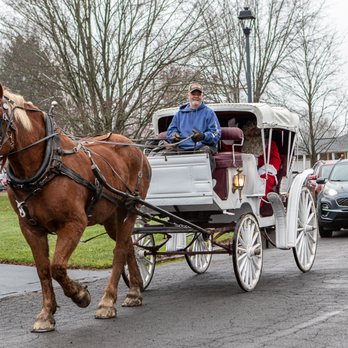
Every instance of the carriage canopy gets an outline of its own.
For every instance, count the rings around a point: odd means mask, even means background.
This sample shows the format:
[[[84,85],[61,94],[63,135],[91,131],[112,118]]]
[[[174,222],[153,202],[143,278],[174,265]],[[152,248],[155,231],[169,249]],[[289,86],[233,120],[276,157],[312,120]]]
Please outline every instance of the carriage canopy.
[[[261,129],[264,128],[276,128],[291,131],[297,133],[299,122],[299,116],[283,107],[276,107],[263,103],[222,103],[220,104],[208,104],[216,113],[222,126],[228,125],[227,124],[228,119],[235,117],[239,121],[249,119],[253,114],[257,121],[257,127]],[[161,109],[153,114],[152,123],[154,128],[155,134],[165,131],[169,124],[171,119],[178,109],[177,108]]]

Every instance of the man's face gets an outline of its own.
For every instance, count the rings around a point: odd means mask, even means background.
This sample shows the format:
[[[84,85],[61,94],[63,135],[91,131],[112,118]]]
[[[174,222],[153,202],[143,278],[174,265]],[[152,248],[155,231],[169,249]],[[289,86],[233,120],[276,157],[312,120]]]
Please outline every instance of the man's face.
[[[200,105],[203,99],[203,93],[199,91],[196,90],[196,91],[189,92],[188,95],[190,106],[193,109],[197,109]]]

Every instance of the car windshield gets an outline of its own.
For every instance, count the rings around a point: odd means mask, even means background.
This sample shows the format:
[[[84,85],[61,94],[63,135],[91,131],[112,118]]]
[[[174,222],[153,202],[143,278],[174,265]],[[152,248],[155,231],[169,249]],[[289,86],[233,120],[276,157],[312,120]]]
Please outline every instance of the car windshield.
[[[322,175],[321,173],[320,177],[327,178],[329,177],[331,170],[333,166],[333,164],[328,164],[330,165],[323,165],[322,168]]]
[[[333,181],[348,181],[348,163],[343,163],[335,166],[334,166],[330,175],[330,180]]]

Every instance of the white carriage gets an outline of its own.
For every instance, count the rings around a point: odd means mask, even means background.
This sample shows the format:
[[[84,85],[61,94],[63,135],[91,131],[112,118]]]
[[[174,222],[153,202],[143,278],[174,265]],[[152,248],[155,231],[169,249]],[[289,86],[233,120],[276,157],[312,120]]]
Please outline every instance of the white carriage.
[[[222,135],[218,153],[215,157],[216,169],[212,172],[208,155],[197,151],[170,155],[160,152],[150,152],[148,158],[152,168],[153,174],[144,212],[145,217],[136,228],[133,236],[138,264],[143,278],[145,288],[149,285],[155,269],[156,255],[184,255],[193,272],[202,273],[208,269],[213,253],[225,253],[232,255],[235,274],[238,282],[243,290],[250,291],[254,289],[261,276],[263,261],[263,237],[272,243],[269,232],[275,235],[274,246],[280,249],[293,250],[296,263],[301,271],[306,272],[310,270],[315,258],[318,235],[318,228],[315,205],[311,196],[304,184],[311,170],[306,170],[299,174],[292,171],[299,120],[298,116],[283,108],[273,107],[266,104],[210,104],[216,113],[221,125]],[[261,178],[258,173],[257,160],[259,144],[268,165],[270,156],[266,151],[265,129],[269,132],[269,146],[272,139],[277,143],[281,158],[281,167],[277,175],[277,184],[267,196],[269,203],[265,203],[260,210],[260,203],[265,192],[266,180]],[[154,132],[161,139],[177,109],[165,109],[155,113],[153,117]],[[243,129],[254,120],[260,132],[260,137],[244,136]],[[232,118],[238,127],[227,127]],[[127,269],[123,276],[127,283]],[[155,239],[156,234],[161,236],[161,240]]]

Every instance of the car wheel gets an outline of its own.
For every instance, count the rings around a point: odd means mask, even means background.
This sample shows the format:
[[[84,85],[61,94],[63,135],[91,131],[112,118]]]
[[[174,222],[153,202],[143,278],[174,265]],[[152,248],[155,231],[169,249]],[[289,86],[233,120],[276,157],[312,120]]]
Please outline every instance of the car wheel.
[[[325,229],[321,226],[319,224],[319,233],[322,238],[331,238],[333,233],[333,231],[331,230]]]

